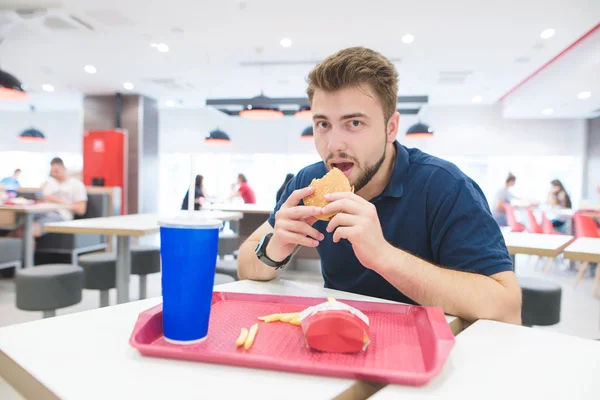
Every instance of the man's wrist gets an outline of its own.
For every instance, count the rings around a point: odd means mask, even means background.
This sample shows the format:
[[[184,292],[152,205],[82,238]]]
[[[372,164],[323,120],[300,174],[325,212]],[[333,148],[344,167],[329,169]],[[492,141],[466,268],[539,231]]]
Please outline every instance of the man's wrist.
[[[383,276],[384,276],[389,269],[399,266],[398,265],[399,256],[404,252],[396,248],[386,241],[385,240],[385,244],[378,253],[381,255],[374,264],[371,269]]]
[[[267,245],[265,249],[265,253],[266,257],[273,261],[278,263],[281,262],[287,258],[291,253],[286,254],[279,249],[277,247],[276,242],[274,242],[274,238],[272,235],[271,239]]]

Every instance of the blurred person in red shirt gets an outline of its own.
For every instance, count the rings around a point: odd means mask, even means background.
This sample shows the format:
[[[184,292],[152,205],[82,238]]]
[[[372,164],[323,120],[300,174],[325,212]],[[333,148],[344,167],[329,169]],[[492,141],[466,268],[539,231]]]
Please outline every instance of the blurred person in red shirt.
[[[249,185],[245,176],[240,173],[237,180],[237,191],[234,185],[234,192],[230,195],[230,199],[240,196],[246,204],[256,204],[256,199],[255,194],[253,190]]]

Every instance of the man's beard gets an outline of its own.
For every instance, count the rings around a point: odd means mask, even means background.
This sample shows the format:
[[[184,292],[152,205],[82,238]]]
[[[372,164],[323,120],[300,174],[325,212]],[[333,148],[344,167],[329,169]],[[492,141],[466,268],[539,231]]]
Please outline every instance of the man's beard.
[[[354,191],[355,193],[359,191],[371,181],[371,180],[378,171],[382,165],[385,159],[386,155],[386,145],[384,145],[383,155],[381,157],[378,161],[371,165],[366,165],[361,175],[355,180],[354,185]]]

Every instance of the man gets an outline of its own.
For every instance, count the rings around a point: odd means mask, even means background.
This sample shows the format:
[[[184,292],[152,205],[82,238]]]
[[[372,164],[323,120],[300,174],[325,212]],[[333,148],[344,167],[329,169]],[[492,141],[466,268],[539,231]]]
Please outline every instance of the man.
[[[396,113],[397,93],[397,73],[392,63],[377,52],[363,48],[349,48],[332,55],[319,64],[309,75],[307,91],[313,114],[315,145],[323,161],[302,169],[290,183],[269,220],[254,232],[240,248],[238,272],[241,279],[273,280],[298,246],[316,247],[321,258],[322,272],[326,287],[409,303],[442,307],[445,312],[469,320],[488,319],[520,324],[521,294],[503,238],[480,188],[454,165],[414,149],[407,149],[396,142],[400,114]],[[334,166],[342,170],[355,188],[355,193],[336,193],[328,196],[329,204],[323,208],[300,205],[302,199],[314,191],[308,186],[313,178],[320,178]],[[338,212],[330,221],[316,221],[315,216]]]
[[[245,175],[240,173],[237,180],[238,184],[238,189],[233,192],[230,196],[230,199],[237,197],[242,197],[245,204],[255,204],[256,202],[255,194],[251,187],[248,184]]]
[[[510,204],[512,200],[517,198],[510,193],[510,189],[516,184],[516,177],[511,173],[509,173],[505,181],[504,187],[497,192],[495,196],[492,204],[493,208],[492,211],[492,215],[500,227],[508,226],[505,205]]]
[[[21,185],[19,181],[19,178],[21,173],[21,169],[16,169],[13,174],[12,176],[6,177],[1,180],[0,181],[0,186],[2,186],[8,189],[17,189],[21,187]]]
[[[43,201],[49,203],[54,203],[66,205],[66,207],[58,210],[35,215],[33,232],[35,237],[40,237],[43,233],[43,225],[50,222],[59,222],[73,219],[75,215],[82,216],[86,213],[87,207],[87,192],[85,186],[80,180],[69,177],[67,170],[62,159],[58,158],[51,159],[50,179],[42,186],[43,196]],[[15,232],[14,236],[22,236],[22,227]]]

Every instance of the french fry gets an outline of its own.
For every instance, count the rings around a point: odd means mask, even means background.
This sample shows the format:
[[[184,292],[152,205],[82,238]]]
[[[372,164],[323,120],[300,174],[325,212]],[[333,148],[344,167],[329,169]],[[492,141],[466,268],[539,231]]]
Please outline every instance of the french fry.
[[[328,302],[334,302],[337,300],[333,297],[328,297],[327,300],[328,298]]]
[[[300,314],[296,313],[289,313],[284,315],[280,318],[281,323],[282,322],[289,322]]]
[[[239,336],[235,343],[237,347],[243,346],[248,336],[249,331],[245,328],[242,328]]]
[[[301,326],[301,319],[299,314],[291,320],[290,319],[289,323],[297,326]]]
[[[249,350],[252,345],[255,339],[258,329],[258,324],[254,324],[250,329],[247,337],[245,341],[244,346],[245,350]]]
[[[299,313],[276,313],[278,314],[273,314],[265,316],[259,317],[257,318],[260,320],[268,323],[278,321],[287,322],[291,319],[296,315]]]
[[[277,314],[273,314],[265,316],[259,317],[258,319],[264,322],[270,323],[271,322],[280,321],[281,317],[285,314],[278,313]]]

